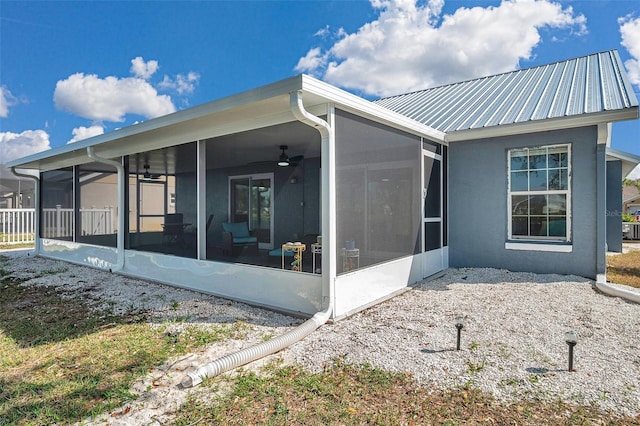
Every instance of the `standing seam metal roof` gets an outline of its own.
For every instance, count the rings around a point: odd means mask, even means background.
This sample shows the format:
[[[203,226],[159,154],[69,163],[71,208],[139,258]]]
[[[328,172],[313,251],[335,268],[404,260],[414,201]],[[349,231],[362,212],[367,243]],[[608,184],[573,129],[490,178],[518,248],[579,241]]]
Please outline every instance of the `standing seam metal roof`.
[[[376,103],[413,119],[442,132],[450,132],[555,118],[626,109],[638,106],[638,102],[624,71],[617,51],[612,50],[551,64],[496,75],[380,99]]]

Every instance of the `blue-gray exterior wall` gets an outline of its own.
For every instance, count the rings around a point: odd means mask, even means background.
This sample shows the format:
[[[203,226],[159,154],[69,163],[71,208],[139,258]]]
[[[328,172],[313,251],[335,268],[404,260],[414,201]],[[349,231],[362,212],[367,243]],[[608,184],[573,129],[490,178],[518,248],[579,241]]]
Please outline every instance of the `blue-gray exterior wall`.
[[[598,161],[596,127],[581,128],[461,142],[452,142],[449,146],[449,262],[451,267],[488,267],[539,273],[573,274],[591,278],[596,278],[597,260],[597,184],[596,173]],[[572,207],[571,227],[572,235],[572,253],[514,250],[504,248],[508,238],[507,186],[507,153],[508,149],[571,143],[572,176],[571,181]]]
[[[608,251],[622,253],[622,163],[619,159],[614,161],[607,161],[606,165],[607,173],[607,182],[606,201],[607,205],[606,230],[607,245]]]

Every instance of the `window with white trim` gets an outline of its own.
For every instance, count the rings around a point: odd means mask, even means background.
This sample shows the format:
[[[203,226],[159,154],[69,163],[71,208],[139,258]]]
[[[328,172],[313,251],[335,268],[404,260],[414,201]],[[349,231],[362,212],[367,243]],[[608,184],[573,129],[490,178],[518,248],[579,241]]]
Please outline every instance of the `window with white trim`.
[[[508,238],[514,240],[543,241],[559,241],[566,242],[570,241],[570,219],[571,193],[570,188],[571,168],[570,145],[553,145],[529,148],[512,149],[508,151],[508,199],[509,217]]]

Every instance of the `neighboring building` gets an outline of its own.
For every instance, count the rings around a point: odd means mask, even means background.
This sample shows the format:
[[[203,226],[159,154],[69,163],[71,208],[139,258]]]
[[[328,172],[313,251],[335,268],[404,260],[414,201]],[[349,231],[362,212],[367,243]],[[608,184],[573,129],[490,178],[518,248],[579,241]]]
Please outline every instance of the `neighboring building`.
[[[616,186],[621,201],[622,162],[609,147],[611,122],[638,118],[638,104],[617,52],[609,51],[553,64],[445,86],[370,102],[303,74],[276,83],[11,162],[10,166],[40,170],[41,210],[62,206],[74,210],[73,223],[53,238],[39,238],[37,245],[40,255],[108,269],[302,315],[330,309],[333,319],[352,314],[448,267],[493,267],[544,273],[575,274],[592,278],[606,272],[608,190]],[[100,180],[105,205],[118,206],[118,226],[108,235],[83,235],[83,201],[92,188],[83,184],[85,176],[111,175]],[[300,241],[306,244],[301,260],[283,254],[281,244]],[[312,245],[320,235],[323,245]]]
[[[34,208],[35,204],[34,181],[24,177],[17,177],[6,167],[0,164],[0,209]]]
[[[637,186],[631,185],[625,185],[623,188],[623,192],[622,196],[623,202],[622,211],[627,214],[636,215],[640,215],[640,196],[640,190]]]

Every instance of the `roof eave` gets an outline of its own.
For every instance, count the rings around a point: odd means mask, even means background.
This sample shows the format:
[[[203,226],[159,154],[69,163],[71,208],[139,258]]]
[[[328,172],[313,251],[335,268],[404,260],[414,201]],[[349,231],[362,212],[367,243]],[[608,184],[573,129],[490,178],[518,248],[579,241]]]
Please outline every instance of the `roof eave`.
[[[537,120],[518,123],[472,129],[460,130],[447,133],[444,141],[451,142],[464,141],[531,133],[559,130],[570,128],[584,127],[606,123],[637,119],[639,115],[638,106],[633,107],[622,110],[609,111],[571,116],[566,116],[542,120]]]
[[[303,92],[312,94],[326,98],[327,102],[331,102],[340,108],[359,115],[364,116],[392,127],[404,130],[409,130],[422,135],[433,141],[441,142],[445,142],[445,133],[421,123],[413,119],[355,95],[309,76],[303,74]]]
[[[444,142],[444,134],[405,116],[391,111],[343,90],[306,75],[298,75],[284,80],[184,110],[153,119],[60,147],[38,153],[8,162],[6,166],[24,169],[37,169],[43,171],[67,167],[90,161],[86,153],[87,147],[94,147],[98,155],[108,158],[113,158],[147,149],[153,149],[234,132],[245,128],[253,128],[295,120],[289,108],[288,97],[291,92],[303,91],[303,99],[306,108],[332,103],[344,109],[406,131],[412,131],[433,140]],[[278,103],[279,110],[269,110],[265,115],[239,118],[235,124],[226,122],[222,125],[211,124],[219,114],[231,114],[244,108],[250,109],[262,102],[271,102],[279,99],[287,101]],[[126,148],[122,146],[125,140],[130,141]]]
[[[6,163],[6,167],[11,167],[31,169],[39,169],[42,161],[55,156],[65,156],[69,158],[75,157],[74,152],[78,155],[84,155],[87,147],[97,147],[121,139],[133,137],[190,121],[200,119],[218,113],[261,101],[302,89],[302,74],[281,81],[226,97],[194,107],[172,113],[143,122],[128,126],[100,135],[52,149],[13,160]],[[68,166],[75,162],[70,159]],[[66,167],[61,164],[55,167]]]

